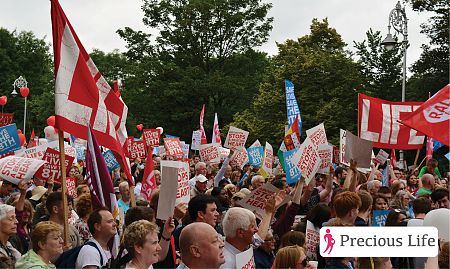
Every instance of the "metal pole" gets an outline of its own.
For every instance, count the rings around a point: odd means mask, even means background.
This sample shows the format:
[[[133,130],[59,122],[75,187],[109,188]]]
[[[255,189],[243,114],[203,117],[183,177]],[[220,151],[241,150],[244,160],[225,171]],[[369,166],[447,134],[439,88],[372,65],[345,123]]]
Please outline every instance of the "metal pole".
[[[404,102],[405,102],[406,81],[406,58],[407,46],[407,42],[406,37],[405,40],[403,42],[403,68],[402,87],[402,97],[401,101]],[[407,169],[407,165],[405,165],[404,155],[404,151],[402,150],[399,151],[400,155],[400,162],[401,166],[405,169]]]

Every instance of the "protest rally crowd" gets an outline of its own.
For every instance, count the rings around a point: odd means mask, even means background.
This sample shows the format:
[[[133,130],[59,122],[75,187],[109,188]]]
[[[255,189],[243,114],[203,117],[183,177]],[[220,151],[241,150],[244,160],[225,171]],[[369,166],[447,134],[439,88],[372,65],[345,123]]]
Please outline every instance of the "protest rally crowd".
[[[191,145],[181,141],[179,137],[165,134],[162,127],[146,130],[142,123],[137,126],[140,138],[128,137],[125,127],[127,108],[117,87],[111,88],[90,59],[57,1],[51,1],[55,67],[55,115],[48,118],[44,140],[32,135],[27,142],[14,123],[0,127],[0,268],[34,269],[59,268],[93,269],[98,268],[123,268],[128,269],[173,268],[183,269],[210,268],[230,269],[271,268],[275,269],[328,268],[362,269],[367,268],[449,268],[450,215],[449,186],[450,173],[436,160],[446,158],[432,151],[434,142],[449,147],[448,85],[423,104],[396,103],[359,95],[358,135],[341,129],[339,147],[328,142],[324,124],[320,124],[302,133],[302,124],[292,82],[285,80],[288,124],[277,153],[267,141],[263,146],[258,139],[247,148],[249,132],[230,126],[223,144],[216,116],[212,140],[208,143],[203,126],[204,106],[200,114],[200,129],[193,132]],[[439,233],[439,251],[437,257],[380,257],[375,253],[369,253],[364,257],[324,257],[325,250],[320,247],[321,227],[356,227],[436,227]],[[396,162],[395,149],[417,150],[415,161],[408,166],[402,157]],[[392,114],[375,116],[372,108],[392,107]],[[419,163],[418,158],[426,134],[427,156]],[[325,234],[325,240],[334,245],[332,234]],[[407,117],[394,116],[402,111]]]

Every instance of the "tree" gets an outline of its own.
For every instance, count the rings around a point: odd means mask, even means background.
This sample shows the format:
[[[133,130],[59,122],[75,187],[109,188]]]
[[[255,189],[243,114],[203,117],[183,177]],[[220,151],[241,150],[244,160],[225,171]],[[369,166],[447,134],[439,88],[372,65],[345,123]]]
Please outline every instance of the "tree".
[[[408,0],[407,2],[412,6],[413,10],[420,12],[429,12],[433,14],[427,23],[421,24],[422,32],[430,39],[430,44],[422,44],[423,51],[419,59],[413,65],[411,69],[413,74],[408,84],[408,92],[412,93],[413,100],[422,101],[428,99],[428,92],[433,94],[449,83],[449,64],[450,60],[449,47],[449,18],[450,2],[446,0]]]
[[[206,104],[205,126],[207,133],[212,126],[213,112],[218,112],[221,126],[232,120],[232,115],[248,106],[255,94],[263,72],[267,65],[267,59],[265,54],[253,49],[265,42],[271,29],[272,18],[266,18],[271,4],[263,4],[261,0],[229,1],[203,0],[145,0],[143,7],[145,24],[149,27],[160,29],[159,35],[154,38],[147,34],[127,28],[118,31],[119,35],[126,40],[128,50],[126,54],[133,62],[134,68],[133,77],[124,80],[124,97],[138,96],[130,110],[137,120],[147,126],[163,126],[168,133],[180,135],[186,139],[191,137],[191,131],[199,127],[198,120],[202,104]]]
[[[36,38],[32,32],[23,32],[17,33],[16,31],[10,32],[4,28],[0,28],[0,95],[5,95],[9,97],[8,103],[4,108],[4,112],[15,112],[14,119],[19,129],[23,127],[24,99],[19,96],[12,99],[10,94],[14,80],[21,75],[27,80],[30,93],[27,99],[27,137],[30,133],[33,127],[38,135],[43,136],[43,129],[46,125],[45,119],[54,113],[53,78],[53,70],[52,57],[49,51],[49,45],[45,43],[44,39]]]
[[[311,33],[296,40],[287,40],[282,44],[278,44],[278,55],[273,57],[272,63],[259,87],[259,91],[250,108],[235,114],[234,119],[231,125],[250,131],[249,141],[259,138],[277,146],[281,143],[284,132],[284,127],[287,123],[284,80],[289,79],[294,82],[296,95],[300,109],[303,123],[303,130],[308,129],[324,121],[329,140],[337,145],[339,134],[339,128],[347,129],[356,132],[356,118],[357,96],[353,89],[363,81],[358,72],[358,66],[352,59],[349,52],[345,49],[346,45],[335,29],[329,26],[327,19],[321,21],[314,19],[310,27]]]
[[[402,57],[403,57],[400,46],[397,46],[389,52],[381,46],[382,38],[380,31],[373,31],[371,28],[366,34],[367,39],[360,42],[354,42],[355,47],[357,50],[358,62],[361,67],[360,72],[365,77],[363,84],[360,88],[367,94],[374,97],[385,99],[392,101],[401,101],[402,66]]]

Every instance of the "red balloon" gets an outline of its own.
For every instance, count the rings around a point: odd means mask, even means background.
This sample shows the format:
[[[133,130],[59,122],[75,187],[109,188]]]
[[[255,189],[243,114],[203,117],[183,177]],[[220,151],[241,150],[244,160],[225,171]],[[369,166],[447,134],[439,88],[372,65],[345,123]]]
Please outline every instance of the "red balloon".
[[[19,137],[21,147],[25,142],[25,138],[26,139],[24,134],[20,133],[18,135]]]
[[[139,124],[135,127],[140,131],[142,131],[143,127],[144,128],[143,124]]]
[[[47,118],[47,124],[48,126],[52,126],[54,127],[56,119],[55,120],[55,116],[51,116]]]
[[[0,99],[0,105],[2,106],[6,105],[7,101],[7,97],[5,96],[1,96]]]
[[[29,94],[29,88],[27,87],[24,87],[20,88],[20,93],[22,97],[27,97]]]

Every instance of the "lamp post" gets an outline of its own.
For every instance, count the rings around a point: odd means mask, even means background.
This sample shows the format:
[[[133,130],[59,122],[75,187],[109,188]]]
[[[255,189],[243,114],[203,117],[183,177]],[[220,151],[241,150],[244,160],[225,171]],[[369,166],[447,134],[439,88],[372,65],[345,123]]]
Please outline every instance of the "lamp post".
[[[405,102],[406,75],[406,54],[408,42],[407,21],[406,13],[404,7],[401,6],[400,1],[398,1],[394,9],[391,10],[389,15],[388,32],[387,36],[381,43],[386,50],[391,50],[399,43],[393,38],[390,32],[391,28],[391,25],[395,32],[401,34],[403,37],[402,45],[403,59],[402,86],[402,97],[401,101]],[[400,150],[400,162],[403,167],[404,165],[404,157],[403,150]]]
[[[26,132],[26,126],[27,106],[27,97],[29,93],[29,88],[27,87],[27,83],[26,79],[21,76],[20,76],[14,81],[13,86],[13,90],[11,93],[12,96],[15,97],[18,95],[16,88],[19,88],[20,93],[22,97],[24,97],[25,102],[24,109],[24,114],[23,133],[25,136]]]

